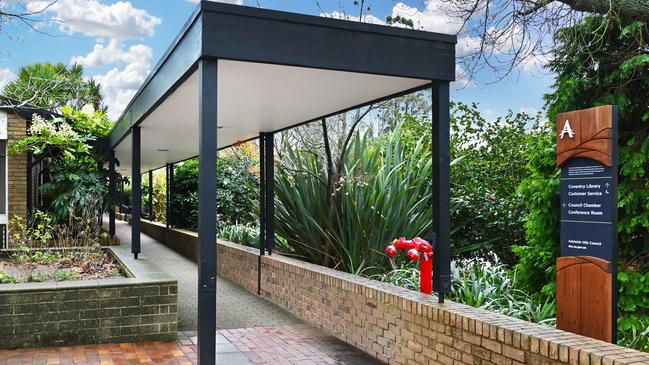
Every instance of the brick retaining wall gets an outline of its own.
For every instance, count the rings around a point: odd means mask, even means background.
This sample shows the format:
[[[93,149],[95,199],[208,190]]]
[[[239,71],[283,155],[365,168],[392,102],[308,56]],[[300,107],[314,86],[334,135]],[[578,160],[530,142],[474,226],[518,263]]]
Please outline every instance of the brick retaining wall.
[[[175,339],[177,335],[177,281],[169,276],[157,272],[155,267],[143,260],[134,261],[127,250],[120,251],[120,247],[111,249],[126,266],[134,277],[109,279],[60,282],[13,284],[0,284],[0,348],[34,347],[85,344],[131,342]]]
[[[449,301],[439,305],[436,298],[384,283],[322,267],[278,255],[262,257],[262,295],[307,322],[368,353],[378,359],[390,364],[503,365],[536,364],[606,365],[629,364],[649,364],[649,354],[622,347],[555,329]],[[217,249],[217,264],[219,275],[231,280],[256,293],[257,289],[257,265],[259,257],[257,250],[220,240]],[[192,244],[193,237],[186,242],[182,241],[184,236],[177,231],[177,245]]]

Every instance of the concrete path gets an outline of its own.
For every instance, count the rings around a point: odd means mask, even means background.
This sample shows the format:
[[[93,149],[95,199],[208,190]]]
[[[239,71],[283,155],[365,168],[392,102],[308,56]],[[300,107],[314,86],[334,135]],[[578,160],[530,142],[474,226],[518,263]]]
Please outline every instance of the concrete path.
[[[217,329],[225,329],[276,326],[302,324],[300,320],[272,303],[219,276],[217,280]],[[192,331],[197,329],[197,309],[198,273],[196,264],[148,236],[141,233],[141,252],[140,257],[149,260],[154,263],[161,269],[178,280],[178,315],[180,331]],[[127,222],[116,220],[116,236],[120,238],[122,245],[130,246],[131,227]]]

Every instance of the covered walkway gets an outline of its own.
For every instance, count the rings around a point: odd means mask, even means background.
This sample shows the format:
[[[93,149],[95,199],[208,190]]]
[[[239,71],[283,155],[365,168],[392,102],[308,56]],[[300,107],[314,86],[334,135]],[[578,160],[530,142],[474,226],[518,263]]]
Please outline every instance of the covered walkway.
[[[217,329],[225,329],[276,326],[302,324],[300,320],[270,302],[219,276],[217,288]],[[179,331],[195,331],[197,327],[197,290],[198,284],[197,267],[195,263],[170,249],[161,243],[142,233],[141,238],[142,252],[140,257],[154,263],[163,271],[178,280],[178,309]],[[123,246],[130,249],[130,225],[123,221],[117,220],[116,225],[116,235],[121,241]]]
[[[424,89],[431,89],[432,153],[433,237],[429,238],[435,245],[433,285],[440,303],[450,286],[450,211],[449,84],[455,77],[455,36],[367,24],[218,3],[202,0],[180,33],[120,116],[107,139],[107,148],[113,157],[109,163],[111,196],[117,197],[117,173],[131,178],[131,252],[135,259],[147,252],[141,248],[142,174],[163,167],[167,168],[167,197],[173,197],[173,164],[199,156],[197,266],[199,360],[204,364],[214,363],[214,334],[218,326],[216,313],[223,309],[217,305],[216,239],[218,222],[216,195],[218,150],[258,138],[260,142],[260,243],[259,256],[272,255],[275,243],[274,186],[274,133]],[[109,209],[109,233],[115,234],[115,210]],[[174,223],[172,213],[166,221]]]
[[[229,365],[261,364],[330,365],[338,364],[359,365],[369,365],[380,363],[361,351],[309,325],[263,298],[253,294],[224,278],[218,277],[217,300],[216,364]],[[67,364],[197,364],[197,358],[197,265],[145,234],[141,234],[142,253],[139,257],[153,263],[178,281],[178,300],[179,332],[177,341],[166,342],[132,343],[7,350],[0,350],[0,365]],[[117,220],[116,225],[116,236],[120,238],[123,247],[130,250],[130,224]]]

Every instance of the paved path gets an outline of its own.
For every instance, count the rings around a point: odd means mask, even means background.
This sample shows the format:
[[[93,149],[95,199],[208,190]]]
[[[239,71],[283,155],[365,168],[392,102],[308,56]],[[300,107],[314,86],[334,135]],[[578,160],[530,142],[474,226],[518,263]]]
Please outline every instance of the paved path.
[[[217,365],[281,364],[294,365],[371,365],[380,363],[357,349],[307,324],[270,302],[219,276],[217,282]],[[196,364],[197,354],[196,342],[197,300],[197,265],[147,235],[141,234],[141,258],[149,260],[178,280],[178,296],[179,334],[177,341],[96,345],[35,349],[0,350],[0,365],[71,364],[99,364],[103,365],[140,364]],[[130,246],[130,225],[122,221],[116,221],[116,233],[123,245]]]
[[[245,289],[221,277],[217,277],[217,329],[224,329],[275,326],[302,324],[300,320],[267,300],[251,293]],[[146,235],[141,233],[141,252],[140,257],[149,260],[178,280],[178,308],[179,330],[184,331],[197,330],[197,265],[193,262]],[[127,222],[116,220],[116,236],[120,238],[123,245],[130,245],[131,228]]]
[[[342,342],[306,325],[262,327],[244,329],[219,330],[217,334],[217,365],[245,365],[254,364],[275,365],[279,364],[302,365],[332,365],[336,364],[359,365],[373,365],[377,362]],[[144,364],[197,364],[197,352],[195,332],[181,332],[177,341],[76,346],[53,348],[6,350],[0,350],[0,365],[75,364],[103,365]]]

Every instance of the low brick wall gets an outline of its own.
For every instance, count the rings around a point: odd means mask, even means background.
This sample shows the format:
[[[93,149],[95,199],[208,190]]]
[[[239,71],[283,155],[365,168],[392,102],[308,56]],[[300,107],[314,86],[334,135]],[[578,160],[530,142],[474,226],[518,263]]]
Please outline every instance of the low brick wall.
[[[262,274],[261,295],[313,325],[389,364],[504,365],[535,364],[607,365],[628,364],[649,364],[649,354],[622,347],[555,329],[449,301],[439,305],[436,297],[422,294],[388,284],[341,272],[278,255],[261,257]],[[252,292],[257,292],[257,271],[259,256],[257,250],[220,240],[217,247],[217,264],[219,275],[237,283]],[[192,241],[194,234],[189,237],[176,230],[177,245]]]
[[[177,281],[160,272],[153,265],[142,260],[129,259],[127,250],[120,251],[120,248],[111,248],[121,261],[125,263],[131,277],[127,278],[45,283],[5,284],[0,285],[0,348],[8,348],[147,341],[158,340],[174,340],[177,335]]]
[[[165,224],[146,220],[141,220],[141,232],[164,244],[168,247],[187,258],[197,263],[198,252],[197,254],[198,240],[198,236],[196,232],[174,228],[175,229],[168,229]]]

